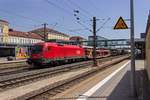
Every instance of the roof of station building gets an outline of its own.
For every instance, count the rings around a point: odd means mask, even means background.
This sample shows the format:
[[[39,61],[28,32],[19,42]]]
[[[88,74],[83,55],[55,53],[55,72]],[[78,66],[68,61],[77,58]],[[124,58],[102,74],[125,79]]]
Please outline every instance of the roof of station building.
[[[24,32],[13,30],[9,30],[9,34],[8,32],[9,36],[14,36],[18,37],[29,38],[38,39],[42,39],[42,35],[41,37],[39,34],[28,32]]]
[[[69,37],[70,36],[66,34],[58,31],[50,28],[46,28],[46,31],[48,34],[53,33],[62,35],[67,36]],[[37,33],[44,32],[44,28],[39,28],[29,31],[30,32]],[[42,35],[43,35],[43,34],[42,33]]]

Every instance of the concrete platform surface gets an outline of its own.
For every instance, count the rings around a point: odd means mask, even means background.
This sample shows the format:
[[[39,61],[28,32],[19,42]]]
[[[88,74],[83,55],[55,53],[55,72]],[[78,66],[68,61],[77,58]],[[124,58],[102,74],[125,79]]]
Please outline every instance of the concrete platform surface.
[[[113,77],[107,82],[98,89],[91,95],[87,94],[92,91],[90,90],[88,91],[81,96],[77,99],[75,100],[140,100],[138,99],[143,100],[140,96],[135,97],[131,96],[131,86],[130,82],[131,83],[130,79],[131,75],[130,64],[129,64],[125,66],[128,66],[126,67],[125,67],[121,70]],[[144,69],[144,61],[142,60],[137,60],[136,63],[136,71],[139,71]],[[140,74],[136,72],[136,75],[137,76],[140,76],[138,75],[137,74]],[[136,87],[138,91],[138,89],[140,87]],[[146,99],[144,100],[148,100],[150,99]],[[137,77],[138,80],[139,77]],[[137,80],[136,82],[138,82]]]

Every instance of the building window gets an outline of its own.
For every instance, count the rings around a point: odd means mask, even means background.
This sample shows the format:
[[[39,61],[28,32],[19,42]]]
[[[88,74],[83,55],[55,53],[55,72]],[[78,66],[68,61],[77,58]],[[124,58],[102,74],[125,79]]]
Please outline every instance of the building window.
[[[22,44],[22,39],[20,39],[20,44]]]
[[[23,43],[25,44],[25,39],[23,39]]]
[[[3,32],[3,28],[1,27],[0,27],[0,33],[4,33]],[[1,35],[2,34],[0,34],[0,35]]]
[[[12,38],[12,43],[14,43],[14,38]]]
[[[2,42],[2,37],[0,37],[0,42]]]
[[[16,38],[16,43],[19,43],[19,38]]]
[[[26,39],[26,44],[28,44],[28,39]]]

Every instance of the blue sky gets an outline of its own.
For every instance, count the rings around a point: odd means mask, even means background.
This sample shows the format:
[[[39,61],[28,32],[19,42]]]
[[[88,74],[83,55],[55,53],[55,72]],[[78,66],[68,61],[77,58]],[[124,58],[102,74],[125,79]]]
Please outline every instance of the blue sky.
[[[97,23],[97,29],[102,26],[104,27],[96,34],[111,39],[125,38],[129,38],[130,34],[130,30],[114,30],[112,29],[116,22],[119,17],[121,16],[125,19],[129,19],[130,17],[130,10],[129,8],[130,0],[0,0],[0,19],[3,19],[9,21],[11,29],[12,28],[21,31],[29,31],[36,28],[42,27],[42,24],[46,22],[48,25],[48,27],[53,28],[61,32],[65,33],[69,35],[76,35],[86,37],[93,34],[88,30],[85,30],[85,25],[88,29],[92,29],[92,22],[91,20],[93,16],[96,16],[98,20]],[[135,37],[139,37],[141,32],[145,32],[146,25],[147,21],[147,17],[149,12],[150,6],[150,2],[147,1],[149,0],[134,0],[135,10]],[[81,19],[79,20],[82,25],[78,24],[76,19],[74,15],[75,14],[73,10],[79,10],[79,13],[76,15]],[[108,21],[104,26],[103,24],[108,20]],[[129,27],[130,23],[126,22]],[[109,21],[108,18],[112,18]]]

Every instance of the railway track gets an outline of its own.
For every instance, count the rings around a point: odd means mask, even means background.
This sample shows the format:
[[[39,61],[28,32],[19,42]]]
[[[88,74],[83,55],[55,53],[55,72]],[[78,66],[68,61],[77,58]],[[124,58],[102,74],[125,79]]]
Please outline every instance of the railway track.
[[[2,76],[14,74],[20,73],[32,70],[34,69],[29,65],[27,64],[25,60],[24,60],[22,61],[18,62],[20,61],[14,62],[16,61],[12,62],[8,62],[0,63],[0,76]],[[53,65],[53,66],[57,67],[54,65]]]
[[[19,61],[8,61],[0,62],[0,70],[3,69],[12,68],[10,67],[14,68],[13,67],[15,68],[21,65],[22,65],[26,64],[26,60],[23,60]]]
[[[11,69],[6,69],[0,70],[0,76],[4,76],[18,73],[26,72],[31,70],[33,69],[28,67],[30,66],[20,66],[16,68],[11,68],[13,69],[9,68]]]
[[[8,75],[2,76],[0,76],[0,91],[3,91],[8,89],[13,88],[27,84],[29,84],[29,83],[44,79],[49,77],[53,77],[59,74],[70,71],[71,70],[82,69],[84,65],[85,66],[89,66],[92,65],[92,61],[87,61],[85,62],[80,62],[71,64],[63,65],[55,67],[42,69],[28,70],[22,70],[22,71],[20,70],[19,72],[15,74],[13,73]],[[99,60],[100,62],[104,62],[105,61],[114,59],[118,57],[121,57],[119,56],[115,57],[111,57],[100,59]]]
[[[20,61],[22,62],[11,62],[5,63],[7,62],[3,63],[0,63],[0,76],[4,76],[14,74],[25,72],[33,70],[33,68],[24,61]],[[102,59],[108,59],[106,58],[99,58]],[[109,59],[112,57],[108,57]]]
[[[83,73],[67,79],[62,81],[59,81],[55,83],[48,87],[42,89],[38,91],[34,91],[32,95],[32,92],[30,95],[30,93],[26,95],[21,97],[22,98],[18,97],[17,99],[22,100],[20,99],[36,100],[48,100],[50,96],[51,97],[52,97],[59,93],[60,93],[69,88],[88,78],[89,78],[98,73],[106,68],[110,68],[108,66],[118,63],[121,61],[122,61],[128,57],[123,57],[125,58],[121,58],[114,61],[106,64],[102,64],[101,67],[97,68],[94,68],[87,71]]]
[[[16,87],[27,84],[33,82],[43,79],[50,77],[53,77],[54,75],[61,74],[63,71],[63,73],[73,69],[83,67],[81,66],[86,66],[90,64],[90,62],[81,62],[77,64],[73,64],[65,65],[53,68],[47,68],[43,69],[33,70],[26,72],[24,72],[16,74],[11,75],[3,76],[0,77],[0,90],[3,91],[7,89],[13,88]]]
[[[28,71],[32,68],[28,67],[30,66],[28,65],[24,62],[20,62],[22,63],[15,63],[9,64],[11,63],[7,64],[0,64],[0,76],[3,76],[11,74],[19,73],[23,72]]]
[[[19,70],[27,69],[29,66],[27,65],[25,60],[20,60],[22,61],[14,61],[4,62],[0,62],[0,76],[5,75],[11,74],[16,71]]]

